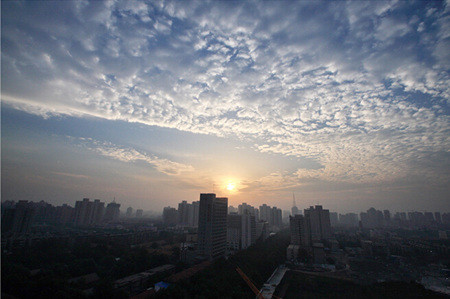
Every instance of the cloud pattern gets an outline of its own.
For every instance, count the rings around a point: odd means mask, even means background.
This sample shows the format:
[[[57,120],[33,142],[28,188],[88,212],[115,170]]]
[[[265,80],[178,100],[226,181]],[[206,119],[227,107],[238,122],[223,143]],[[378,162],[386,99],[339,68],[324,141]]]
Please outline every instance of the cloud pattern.
[[[178,2],[99,1],[41,2],[17,2],[2,3],[2,100],[15,108],[46,117],[63,114],[82,117],[93,116],[172,128],[197,133],[239,138],[253,143],[255,150],[291,156],[313,158],[324,166],[318,170],[300,169],[288,175],[273,174],[260,180],[258,184],[274,183],[290,186],[297,181],[313,179],[356,182],[380,182],[419,178],[431,182],[444,183],[449,181],[449,129],[450,3],[446,2],[308,2]],[[191,171],[191,167],[111,145],[95,148],[100,154],[124,161],[143,160],[167,174]]]
[[[129,147],[123,147],[113,144],[110,142],[104,142],[90,138],[66,136],[70,141],[72,143],[78,146],[85,148],[102,156],[125,162],[143,162],[153,167],[160,172],[170,176],[177,176],[191,173],[195,170],[191,165],[175,162],[165,158],[161,158],[153,154],[148,153]]]

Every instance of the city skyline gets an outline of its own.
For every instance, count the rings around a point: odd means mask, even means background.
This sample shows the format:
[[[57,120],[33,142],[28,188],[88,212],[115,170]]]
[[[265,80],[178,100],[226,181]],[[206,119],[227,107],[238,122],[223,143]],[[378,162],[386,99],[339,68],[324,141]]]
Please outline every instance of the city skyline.
[[[319,204],[338,212],[364,211],[371,207],[400,211],[448,211],[449,181],[449,60],[448,16],[450,5],[446,2],[242,2],[182,2],[144,3],[136,1],[118,2],[25,2],[2,2],[2,200],[44,200],[53,204],[73,203],[87,197],[111,202],[114,197],[122,206],[157,211],[185,200],[189,202],[198,200],[198,194],[212,192],[229,199],[228,204],[234,206],[245,202],[256,207],[265,203],[288,211],[292,208],[292,192],[300,209]]]

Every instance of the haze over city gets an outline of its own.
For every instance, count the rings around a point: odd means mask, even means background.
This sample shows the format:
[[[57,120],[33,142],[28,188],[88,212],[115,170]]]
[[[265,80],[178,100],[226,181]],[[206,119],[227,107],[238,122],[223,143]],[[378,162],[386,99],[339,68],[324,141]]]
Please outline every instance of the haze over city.
[[[373,206],[379,209],[449,211],[449,39],[449,1],[377,2],[205,2],[71,1],[2,1],[1,59],[2,200],[44,200],[52,204],[72,203],[85,197],[110,202],[115,198],[122,206],[161,211],[163,207],[197,199],[200,193],[214,192],[229,199],[227,204],[236,206],[243,202],[257,206],[266,203],[284,209],[290,209],[294,192],[300,209],[317,204],[338,212],[361,211]]]

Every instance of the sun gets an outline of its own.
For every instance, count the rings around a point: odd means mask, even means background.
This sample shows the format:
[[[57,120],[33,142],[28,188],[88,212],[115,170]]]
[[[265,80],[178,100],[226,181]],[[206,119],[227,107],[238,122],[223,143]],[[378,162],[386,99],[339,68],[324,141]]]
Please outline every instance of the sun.
[[[231,182],[229,182],[226,187],[227,190],[232,191],[234,190],[236,186],[235,187],[235,183]]]

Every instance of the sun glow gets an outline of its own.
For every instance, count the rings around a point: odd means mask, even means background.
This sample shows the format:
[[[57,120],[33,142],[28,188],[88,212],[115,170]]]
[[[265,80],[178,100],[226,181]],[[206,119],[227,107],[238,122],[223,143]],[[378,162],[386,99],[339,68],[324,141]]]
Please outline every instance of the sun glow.
[[[226,189],[230,191],[233,191],[234,190],[236,186],[235,187],[235,183],[231,182],[230,182],[226,185]]]

